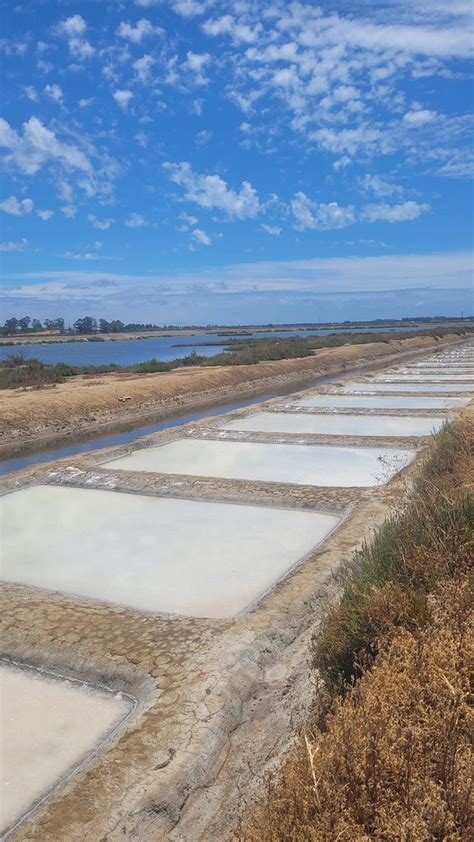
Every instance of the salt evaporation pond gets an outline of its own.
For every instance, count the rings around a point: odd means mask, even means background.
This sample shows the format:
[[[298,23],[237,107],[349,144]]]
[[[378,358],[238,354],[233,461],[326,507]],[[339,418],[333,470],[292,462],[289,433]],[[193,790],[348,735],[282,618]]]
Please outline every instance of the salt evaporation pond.
[[[461,383],[454,383],[450,384],[440,383],[428,383],[424,381],[418,383],[408,382],[383,382],[368,381],[362,382],[351,383],[343,387],[341,391],[345,393],[358,392],[372,393],[373,392],[386,392],[395,393],[399,392],[416,393],[424,392],[447,393],[474,392],[474,385],[468,385]]]
[[[391,416],[349,415],[299,414],[293,413],[261,412],[233,420],[221,425],[221,429],[259,432],[301,434],[345,435],[354,436],[427,436],[441,427],[444,421],[442,417]]]
[[[128,455],[103,464],[112,469],[124,469],[136,471],[155,472],[226,478],[237,480],[250,480],[300,484],[317,486],[366,487],[383,484],[392,476],[412,461],[415,451],[390,448],[359,448],[288,444],[268,444],[248,442],[216,441],[188,438],[163,445],[135,451]]]
[[[2,498],[3,514],[3,576],[7,581],[128,606],[136,609],[204,617],[229,617],[248,607],[333,530],[340,520],[337,516],[313,512],[257,506],[158,498],[127,493],[52,486],[36,486],[10,493]]]
[[[431,374],[421,373],[416,374],[400,372],[398,373],[378,375],[373,379],[380,381],[388,382],[395,381],[424,382],[452,382],[457,384],[459,382],[463,383],[465,382],[470,383],[474,388],[473,374],[466,375],[458,374]]]
[[[454,397],[450,398],[416,396],[418,397],[391,395],[392,396],[351,395],[349,389],[343,389],[348,394],[320,394],[294,401],[293,406],[301,406],[318,408],[341,409],[351,408],[358,409],[408,409],[412,410],[427,409],[435,409],[439,410],[459,408],[468,404],[468,399]]]
[[[129,708],[125,701],[109,694],[98,692],[77,682],[55,680],[37,672],[2,664],[0,668],[1,772],[0,827],[3,832],[13,825],[44,796],[63,775],[76,767],[128,712]]]

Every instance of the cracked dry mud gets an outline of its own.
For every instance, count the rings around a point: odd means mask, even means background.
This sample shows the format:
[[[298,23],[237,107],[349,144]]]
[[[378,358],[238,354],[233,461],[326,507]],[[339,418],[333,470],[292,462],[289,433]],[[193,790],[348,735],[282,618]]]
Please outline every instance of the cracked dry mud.
[[[133,716],[115,740],[101,748],[94,760],[53,790],[43,805],[14,831],[12,840],[115,842],[119,840],[230,840],[241,810],[257,790],[262,773],[288,745],[295,728],[303,721],[312,697],[312,682],[307,663],[307,643],[334,588],[329,576],[405,494],[421,463],[427,438],[372,438],[297,435],[302,444],[387,445],[418,448],[415,461],[385,485],[371,488],[337,488],[112,470],[101,463],[133,451],[184,437],[270,442],[295,439],[288,434],[222,432],[224,416],[155,435],[132,444],[40,466],[6,477],[0,486],[3,493],[38,484],[126,491],[160,497],[223,501],[276,507],[294,508],[335,513],[341,517],[340,525],[328,538],[266,593],[252,609],[228,620],[210,620],[135,611],[129,608],[11,584],[2,587],[3,653],[12,659],[129,693],[138,703]],[[266,410],[281,409],[281,398],[265,404]],[[414,412],[425,417],[438,416],[439,410]],[[228,415],[228,419],[248,414],[248,409]]]

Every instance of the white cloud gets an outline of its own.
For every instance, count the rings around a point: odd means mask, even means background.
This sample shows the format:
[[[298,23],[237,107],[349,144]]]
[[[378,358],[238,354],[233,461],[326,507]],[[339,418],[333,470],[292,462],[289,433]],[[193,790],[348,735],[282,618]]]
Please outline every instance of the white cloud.
[[[208,85],[208,80],[205,75],[204,70],[210,61],[211,56],[207,53],[198,54],[188,50],[186,60],[183,66],[193,77],[194,84],[199,85]]]
[[[61,88],[58,84],[54,83],[55,84],[47,84],[44,88],[44,94],[51,99],[56,102],[61,102],[63,98],[63,92]]]
[[[135,5],[136,5],[142,8],[149,8],[156,5],[160,5],[163,0],[135,0]]]
[[[434,111],[426,109],[411,110],[403,115],[403,121],[411,127],[418,127],[434,121],[437,117],[437,113]]]
[[[31,214],[34,205],[32,200],[28,198],[21,200],[19,200],[13,195],[0,203],[0,210],[10,215],[17,216],[21,216]]]
[[[91,163],[86,156],[77,146],[59,141],[54,132],[49,129],[36,117],[32,117],[23,124],[23,134],[17,133],[4,119],[0,118],[0,147],[9,150],[3,159],[6,165],[21,172],[26,175],[34,175],[46,164],[51,162],[59,164],[69,170],[77,170],[92,176],[93,168]]]
[[[317,230],[328,230],[342,228],[352,224],[356,221],[353,206],[343,207],[339,206],[337,202],[327,203],[319,203],[313,202],[304,192],[300,191],[295,195],[291,201],[291,208],[298,228],[302,230],[308,229]]]
[[[216,209],[224,211],[229,218],[243,219],[255,217],[262,209],[256,191],[249,182],[244,181],[239,191],[230,190],[225,182],[219,175],[204,175],[193,172],[189,162],[182,162],[177,164],[165,163],[164,166],[172,181],[179,186],[184,188],[186,199],[206,209]]]
[[[81,36],[85,33],[87,26],[86,22],[78,13],[57,24],[57,33],[63,35],[68,38]]]
[[[366,192],[370,192],[379,197],[383,197],[403,194],[403,188],[384,179],[377,175],[367,174],[364,176],[358,178],[358,182],[361,188]]]
[[[84,108],[88,107],[93,103],[95,98],[93,97],[89,97],[91,98],[81,98],[78,103],[78,104],[81,109]]]
[[[154,34],[160,34],[164,30],[153,26],[149,20],[142,18],[135,25],[122,21],[116,31],[117,36],[138,45],[146,37],[148,37]]]
[[[366,205],[361,214],[363,220],[370,222],[384,221],[392,223],[415,220],[422,214],[430,210],[430,205],[426,203],[418,203],[414,201],[408,201],[397,205],[389,205],[385,203]]]
[[[110,228],[114,221],[112,218],[97,218],[97,216],[93,214],[89,214],[88,219],[95,228],[99,230],[107,230]]]
[[[132,228],[136,228],[145,226],[148,224],[145,218],[139,213],[133,212],[129,216],[125,221],[125,225]]]
[[[137,77],[142,84],[147,84],[149,81],[151,69],[156,60],[149,54],[145,54],[142,58],[135,60],[132,65],[136,73]]]
[[[203,30],[210,36],[217,36],[225,34],[229,34],[236,43],[242,42],[246,44],[252,44],[256,42],[262,29],[261,24],[257,24],[254,28],[244,23],[234,19],[231,15],[225,15],[220,18],[206,21],[203,25]]]
[[[199,228],[195,228],[192,232],[192,237],[195,243],[206,246],[210,246],[212,243],[212,241],[205,231]]]
[[[75,217],[77,213],[77,207],[73,205],[69,205],[61,207],[61,211],[66,218],[71,218],[69,219],[75,218]]]
[[[37,209],[36,214],[44,221],[48,221],[54,214],[53,210],[47,209]]]
[[[18,241],[9,241],[0,243],[0,252],[19,252],[24,250],[27,244],[27,239],[23,238]]]
[[[270,235],[273,236],[278,236],[280,235],[282,230],[281,227],[265,224],[261,224],[261,229],[262,229]]]
[[[123,111],[127,111],[130,101],[134,96],[134,95],[130,90],[118,89],[113,93],[113,98]]]
[[[33,86],[29,85],[25,87],[25,94],[28,99],[33,102],[37,102],[39,98],[37,92]]]
[[[56,33],[60,36],[65,37],[68,42],[69,49],[72,55],[79,59],[86,59],[91,57],[95,52],[94,48],[84,37],[87,27],[85,20],[80,15],[76,14],[57,24]]]
[[[184,17],[194,17],[203,14],[206,9],[208,4],[204,2],[200,2],[199,0],[174,0],[172,5],[175,12]]]

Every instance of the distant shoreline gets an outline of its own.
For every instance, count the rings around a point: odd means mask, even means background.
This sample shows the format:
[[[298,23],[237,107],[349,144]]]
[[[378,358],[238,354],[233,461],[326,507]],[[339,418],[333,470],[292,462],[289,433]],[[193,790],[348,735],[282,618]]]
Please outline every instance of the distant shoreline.
[[[43,345],[90,342],[108,342],[134,340],[144,340],[160,337],[165,338],[184,336],[195,336],[220,335],[224,338],[242,337],[254,333],[271,333],[289,330],[296,332],[324,330],[375,329],[400,328],[417,327],[434,328],[438,326],[444,327],[470,324],[470,319],[443,318],[432,321],[398,321],[326,323],[255,325],[247,325],[204,327],[186,327],[115,333],[98,333],[78,335],[46,333],[31,335],[25,334],[0,337],[0,347],[13,347],[19,345]]]

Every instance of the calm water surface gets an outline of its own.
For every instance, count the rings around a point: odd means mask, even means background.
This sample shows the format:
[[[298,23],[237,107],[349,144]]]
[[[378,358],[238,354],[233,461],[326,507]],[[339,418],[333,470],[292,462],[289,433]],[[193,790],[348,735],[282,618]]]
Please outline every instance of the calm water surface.
[[[136,339],[96,342],[83,341],[51,344],[17,344],[13,346],[0,346],[0,361],[13,354],[21,354],[28,358],[36,358],[51,364],[62,362],[72,365],[104,365],[112,363],[125,366],[140,363],[153,358],[162,361],[170,361],[178,357],[182,357],[193,352],[205,356],[213,356],[225,350],[225,344],[210,346],[201,343],[218,341],[227,342],[222,334],[209,334],[197,336],[191,333],[172,336],[153,337],[142,340]],[[260,332],[249,334],[247,338],[287,338],[296,336],[327,335],[336,331],[322,328],[313,330]],[[399,330],[399,328],[365,328],[362,332],[387,332]],[[358,332],[354,327],[336,332]],[[245,337],[229,335],[229,342],[232,338],[241,339]],[[420,328],[406,328],[406,330],[414,330]]]

